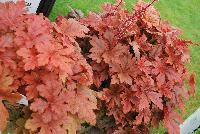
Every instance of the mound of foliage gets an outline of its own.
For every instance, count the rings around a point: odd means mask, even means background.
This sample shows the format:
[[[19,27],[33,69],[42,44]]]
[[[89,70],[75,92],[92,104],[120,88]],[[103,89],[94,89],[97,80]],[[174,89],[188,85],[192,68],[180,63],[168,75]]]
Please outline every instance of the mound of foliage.
[[[51,134],[58,134],[75,133],[75,130],[80,127],[80,123],[86,121],[95,126],[96,121],[96,116],[93,110],[97,108],[97,104],[96,93],[88,87],[93,83],[93,76],[92,69],[85,59],[82,55],[80,49],[75,40],[76,37],[84,37],[89,30],[89,29],[73,19],[58,19],[56,23],[51,23],[48,19],[41,15],[30,14],[26,14],[24,2],[17,2],[16,4],[10,2],[6,3],[0,3],[0,101],[0,130],[5,130],[8,118],[8,112],[2,103],[2,100],[6,100],[13,103],[20,99],[19,92],[25,95],[29,101],[28,109],[31,114],[26,120],[25,127],[30,133]],[[20,133],[25,130],[15,129]],[[20,123],[20,120],[15,121]]]
[[[116,4],[105,3],[102,7],[102,13],[89,13],[88,17],[84,18],[79,21],[70,18],[58,17],[56,22],[51,22],[42,15],[26,14],[24,2],[11,3],[13,2],[0,3],[0,130],[6,129],[7,123],[15,125],[14,129],[15,133],[64,134],[87,133],[128,134],[148,133],[149,126],[157,126],[160,121],[164,121],[164,126],[170,134],[180,134],[179,125],[182,121],[181,116],[176,112],[178,107],[184,111],[184,102],[188,99],[189,95],[194,95],[195,86],[194,73],[190,76],[185,64],[190,62],[189,49],[188,45],[193,42],[180,39],[181,31],[173,27],[168,23],[161,20],[159,12],[151,5],[156,1],[154,0],[150,3],[146,3],[140,0],[135,6],[132,13],[123,7],[124,2],[121,0],[117,0]],[[29,102],[29,106],[19,106],[15,103],[21,98],[21,94],[25,95]],[[14,111],[20,111],[15,118],[12,115]],[[185,89],[185,83],[188,83],[190,90]]]

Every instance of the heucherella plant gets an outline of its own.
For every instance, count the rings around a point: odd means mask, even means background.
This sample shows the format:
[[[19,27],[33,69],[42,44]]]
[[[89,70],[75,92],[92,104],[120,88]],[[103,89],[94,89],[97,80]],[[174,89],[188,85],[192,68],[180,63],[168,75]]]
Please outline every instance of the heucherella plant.
[[[150,4],[141,0],[135,5],[132,13],[123,7],[124,0],[117,0],[116,4],[105,3],[102,7],[102,12],[98,14],[90,12],[88,16],[80,20],[76,20],[71,18],[58,17],[55,22],[50,22],[44,15],[26,14],[25,5],[24,1],[0,3],[0,130],[11,130],[17,134],[74,134],[83,132],[84,127],[92,126],[96,129],[90,133],[95,133],[98,128],[102,133],[113,134],[138,134],[149,133],[149,127],[158,125],[159,121],[163,121],[164,127],[168,129],[169,134],[180,134],[179,125],[182,121],[182,117],[177,113],[177,107],[184,111],[185,101],[189,96],[194,94],[195,88],[195,81],[194,74],[190,75],[185,65],[190,62],[189,45],[193,42],[179,38],[181,34],[180,29],[175,28],[165,21],[161,20],[159,12],[151,5],[157,0],[153,0]],[[29,102],[28,106],[23,106],[15,103],[21,99],[21,95],[26,96]],[[190,89],[187,90],[185,84],[189,85]]]
[[[128,131],[130,133],[149,133],[144,131],[148,129],[149,125],[157,126],[160,120],[163,120],[164,124],[170,134],[180,134],[179,124],[182,123],[181,116],[176,112],[176,108],[184,109],[184,100],[188,99],[189,95],[194,93],[194,74],[190,76],[185,65],[189,62],[189,46],[192,42],[180,38],[181,33],[180,29],[175,28],[165,21],[161,20],[159,12],[151,5],[156,1],[154,0],[150,3],[146,3],[141,0],[135,5],[133,12],[129,12],[127,9],[123,8],[123,0],[117,0],[116,4],[105,3],[102,7],[102,13],[99,14],[91,12],[89,13],[88,17],[81,20],[90,30],[90,38],[88,48],[85,52],[90,63],[93,69],[94,75],[93,79],[97,90],[103,93],[101,100],[104,100],[108,111],[107,114],[114,117],[116,125],[120,129],[114,133],[124,133]],[[189,92],[185,87],[184,82],[189,82],[190,88]]]
[[[97,109],[97,104],[96,93],[88,87],[93,83],[92,79],[93,75],[91,66],[86,61],[82,55],[80,49],[75,40],[76,37],[82,38],[90,30],[73,19],[69,19],[67,20],[61,17],[54,23],[52,23],[42,15],[26,14],[25,7],[25,3],[20,1],[15,4],[11,2],[4,3],[0,3],[0,130],[4,130],[9,119],[9,114],[2,102],[2,100],[6,100],[13,103],[13,104],[21,98],[19,93],[23,93],[29,101],[28,109],[29,109],[30,116],[26,118],[24,130],[15,129],[16,132],[20,133],[24,132],[44,134],[57,134],[76,133],[76,131],[80,126],[81,122],[87,121],[95,126],[96,120],[96,116],[93,110]],[[22,119],[16,121],[19,125]]]

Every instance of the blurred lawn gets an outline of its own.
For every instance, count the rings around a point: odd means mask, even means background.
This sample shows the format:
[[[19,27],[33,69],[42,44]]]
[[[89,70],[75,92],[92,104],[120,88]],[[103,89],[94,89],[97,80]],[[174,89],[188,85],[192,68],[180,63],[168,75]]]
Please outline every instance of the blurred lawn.
[[[184,33],[183,36],[184,39],[188,39],[192,40],[196,43],[200,44],[200,0],[159,0],[159,2],[155,4],[157,9],[160,11],[161,15],[162,18],[169,21],[173,25],[178,27],[182,29]],[[67,4],[71,6],[72,8],[81,10],[86,14],[90,11],[100,11],[100,7],[101,3],[106,2],[112,2],[112,3],[116,0],[56,0],[54,7],[50,16],[50,19],[53,20],[59,15],[66,15],[68,11],[70,11],[71,10],[67,8]],[[189,67],[190,71],[194,71],[196,74],[196,98],[192,98],[187,102],[186,109],[186,114],[181,115],[186,119],[189,115],[190,115],[199,107],[200,107],[200,74],[200,46],[194,46],[190,48],[191,56],[191,64],[187,66]],[[163,134],[164,130],[161,124],[158,129],[152,129],[152,134]],[[137,1],[135,0],[125,0],[127,9],[131,9],[133,4]]]

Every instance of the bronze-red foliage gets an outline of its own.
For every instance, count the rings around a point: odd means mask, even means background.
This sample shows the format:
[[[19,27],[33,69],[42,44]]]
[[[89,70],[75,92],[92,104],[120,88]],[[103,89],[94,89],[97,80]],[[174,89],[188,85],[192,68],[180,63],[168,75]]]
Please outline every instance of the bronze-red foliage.
[[[99,124],[96,117],[97,109],[97,97],[100,98],[99,108],[115,120],[115,126],[108,128],[107,133],[121,134],[124,133],[148,133],[148,126],[157,126],[159,121],[163,121],[164,126],[170,134],[179,134],[179,125],[182,121],[181,117],[176,111],[177,107],[184,111],[185,100],[195,92],[195,79],[194,74],[190,76],[185,65],[190,62],[189,45],[193,42],[179,38],[181,31],[161,19],[159,12],[151,5],[157,0],[154,0],[150,3],[146,3],[141,0],[135,5],[133,13],[123,7],[124,0],[117,0],[116,4],[105,3],[102,7],[102,13],[89,13],[88,17],[84,18],[79,21],[62,17],[58,17],[55,22],[50,22],[44,15],[26,14],[24,2],[20,1],[16,3],[9,2],[5,3],[0,3],[0,130],[4,130],[8,121],[9,114],[2,100],[7,100],[14,105],[21,97],[20,93],[23,93],[29,101],[29,107],[30,116],[21,120],[26,120],[25,126],[26,132],[44,134],[66,134],[74,133],[81,128],[81,123],[86,121],[91,125]],[[189,84],[190,90],[185,89],[185,81]],[[81,40],[86,40],[85,44],[81,44]]]
[[[84,38],[89,29],[82,25],[77,21],[72,19],[67,20],[61,17],[57,19],[57,21],[53,23],[42,15],[30,14],[26,14],[25,7],[25,2],[20,1],[15,4],[11,2],[0,3],[0,130],[4,130],[8,121],[8,113],[1,100],[6,100],[11,102],[14,104],[21,97],[18,91],[23,92],[29,101],[29,105],[31,117],[26,121],[25,128],[29,130],[30,133],[49,134],[62,134],[73,133],[80,128],[81,122],[87,121],[89,123],[95,125],[96,121],[96,116],[93,110],[97,109],[97,104],[96,93],[88,87],[93,83],[93,75],[91,66],[90,66],[82,55],[79,46],[75,40],[76,37]]]
[[[134,12],[130,12],[123,8],[123,0],[119,0],[114,5],[107,3],[103,5],[102,12],[101,14],[93,13],[89,13],[88,17],[81,20],[81,22],[88,26],[90,29],[96,31],[91,34],[90,43],[92,47],[89,51],[89,58],[93,61],[91,65],[92,65],[94,72],[94,78],[101,78],[95,83],[97,88],[101,89],[104,88],[102,92],[103,94],[102,100],[105,100],[108,111],[108,115],[115,117],[116,125],[120,127],[119,131],[123,133],[121,129],[132,128],[133,133],[135,132],[138,126],[151,124],[155,126],[162,120],[164,121],[164,125],[170,134],[179,133],[179,125],[182,121],[179,115],[176,111],[176,108],[184,109],[184,100],[188,99],[189,93],[185,86],[184,82],[188,81],[191,88],[190,93],[194,94],[195,85],[194,74],[189,79],[189,74],[185,64],[189,62],[189,44],[193,43],[190,41],[182,40],[179,36],[181,35],[181,31],[161,19],[159,13],[152,5],[152,3],[146,3],[141,0],[134,6]],[[102,69],[97,70],[95,66],[96,64],[102,67],[107,67],[107,70],[102,71]],[[100,82],[108,81],[106,89],[104,86],[99,88]],[[130,117],[129,115],[134,113],[135,117]],[[154,117],[159,117],[156,121]]]

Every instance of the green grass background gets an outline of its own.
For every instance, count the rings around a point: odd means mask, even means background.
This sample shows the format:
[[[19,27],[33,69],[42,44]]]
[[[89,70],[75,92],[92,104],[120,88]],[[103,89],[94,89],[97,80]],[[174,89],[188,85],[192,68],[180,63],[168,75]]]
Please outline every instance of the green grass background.
[[[180,28],[183,30],[183,34],[182,38],[186,39],[193,40],[195,43],[200,44],[200,0],[159,0],[155,5],[158,10],[160,11],[162,19],[164,19],[170,22],[171,24]],[[89,11],[93,11],[95,12],[100,11],[100,5],[104,2],[112,2],[112,3],[116,0],[56,0],[54,7],[50,16],[50,19],[53,21],[57,16],[62,15],[66,15],[70,10],[71,9],[67,8],[67,4],[71,6],[74,9],[78,9],[82,10],[85,14],[86,16]],[[200,46],[193,46],[190,48],[191,56],[191,64],[187,66],[191,72],[195,71],[196,75],[196,91],[195,98],[190,98],[186,105],[186,114],[182,114],[183,118],[185,119],[190,115],[199,107],[200,107],[200,74]],[[161,123],[160,127],[157,129],[151,129],[151,133],[154,134],[163,134],[165,130],[163,128]],[[136,1],[137,0],[125,0],[126,4],[126,7],[131,10],[132,6]]]

